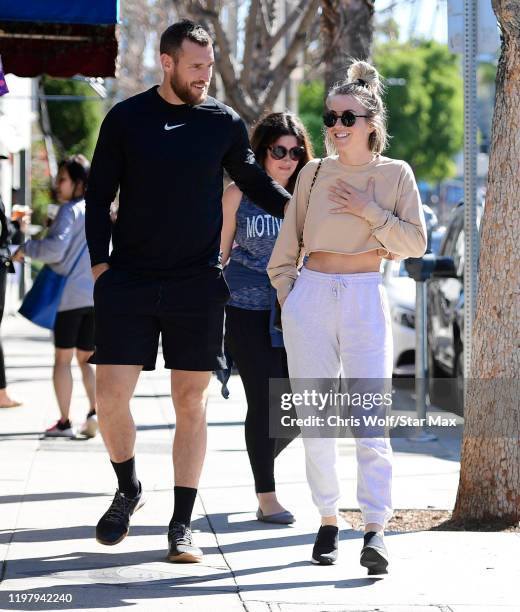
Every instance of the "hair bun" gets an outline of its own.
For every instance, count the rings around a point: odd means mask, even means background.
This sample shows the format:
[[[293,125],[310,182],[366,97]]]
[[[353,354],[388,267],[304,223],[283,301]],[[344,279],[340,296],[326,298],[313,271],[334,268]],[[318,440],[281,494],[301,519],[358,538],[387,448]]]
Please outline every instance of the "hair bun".
[[[379,95],[382,93],[383,87],[379,74],[375,67],[364,61],[355,61],[348,67],[347,80],[350,82],[360,81],[364,83],[364,86],[373,93]]]

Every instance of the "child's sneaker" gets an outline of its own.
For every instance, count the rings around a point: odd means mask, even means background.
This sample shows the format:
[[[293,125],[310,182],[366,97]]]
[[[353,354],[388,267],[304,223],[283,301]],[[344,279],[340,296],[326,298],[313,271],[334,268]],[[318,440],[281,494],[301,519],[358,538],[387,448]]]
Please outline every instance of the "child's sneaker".
[[[69,419],[63,422],[60,419],[53,425],[47,429],[44,433],[45,437],[74,437],[74,432],[71,424]]]

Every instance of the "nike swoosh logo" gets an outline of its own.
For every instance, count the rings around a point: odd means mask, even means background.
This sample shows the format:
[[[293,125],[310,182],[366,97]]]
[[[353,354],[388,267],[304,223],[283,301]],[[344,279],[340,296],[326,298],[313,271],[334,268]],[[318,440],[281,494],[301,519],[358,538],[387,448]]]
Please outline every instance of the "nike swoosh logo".
[[[176,128],[181,127],[187,124],[181,124],[169,126],[167,122],[164,126],[164,129],[167,131],[169,131]]]

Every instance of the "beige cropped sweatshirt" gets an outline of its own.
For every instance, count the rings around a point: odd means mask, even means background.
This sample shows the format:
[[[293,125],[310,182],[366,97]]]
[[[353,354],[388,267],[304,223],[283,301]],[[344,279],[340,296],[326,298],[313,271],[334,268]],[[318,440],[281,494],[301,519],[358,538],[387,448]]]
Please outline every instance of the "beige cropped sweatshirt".
[[[425,252],[427,243],[426,230],[421,200],[412,170],[406,162],[378,155],[371,162],[358,166],[343,165],[335,155],[324,159],[309,198],[309,190],[318,165],[319,159],[311,160],[300,172],[266,271],[281,301],[288,295],[297,277],[297,261],[300,250],[300,241],[303,233],[303,251],[308,255],[316,251],[321,251],[345,254],[357,254],[375,250],[385,259],[401,259],[409,257],[421,257]],[[339,178],[364,191],[371,176],[375,181],[375,199],[364,208],[364,218],[349,213],[339,214],[329,212],[338,205],[330,200],[328,188]]]

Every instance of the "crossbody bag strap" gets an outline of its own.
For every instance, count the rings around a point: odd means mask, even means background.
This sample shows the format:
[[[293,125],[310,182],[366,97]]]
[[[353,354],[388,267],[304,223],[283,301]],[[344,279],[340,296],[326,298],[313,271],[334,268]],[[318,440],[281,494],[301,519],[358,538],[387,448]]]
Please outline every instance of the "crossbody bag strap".
[[[71,275],[77,266],[80,260],[88,246],[86,241],[84,245],[81,249],[73,265],[67,274],[67,277],[71,276]]]
[[[304,222],[303,224],[302,231],[300,236],[299,245],[299,251],[296,262],[297,266],[299,261],[304,244],[303,243],[303,236],[306,218],[310,202],[311,193],[314,186],[320,169],[324,159],[320,159],[319,163],[317,167],[309,190],[305,212]]]

